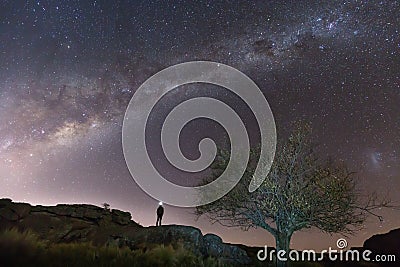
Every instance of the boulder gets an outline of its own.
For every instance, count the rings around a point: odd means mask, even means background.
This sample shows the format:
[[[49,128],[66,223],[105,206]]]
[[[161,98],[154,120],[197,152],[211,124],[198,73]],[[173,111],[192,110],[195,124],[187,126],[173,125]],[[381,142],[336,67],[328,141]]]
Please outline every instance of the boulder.
[[[130,236],[122,234],[123,235],[115,236],[108,241],[109,245],[127,246],[133,249],[146,249],[158,244],[169,245],[174,245],[178,244],[183,245],[184,248],[190,250],[195,254],[199,256],[218,258],[221,262],[246,265],[251,263],[251,259],[247,255],[246,251],[234,245],[224,243],[220,237],[214,234],[207,234],[203,236],[200,230],[197,228],[189,226],[175,225],[165,225],[167,226],[142,228],[130,235]]]
[[[112,217],[112,221],[118,224],[123,225],[128,225],[131,221],[131,214],[128,212],[121,211],[119,210],[113,209],[111,212]]]
[[[2,207],[4,208],[0,208],[0,218],[1,218],[8,221],[17,221],[18,219],[18,215],[11,209],[7,207]]]
[[[224,263],[242,264],[240,265],[246,264],[250,264],[251,260],[245,251],[237,246],[223,243],[222,239],[218,236],[214,234],[206,234],[204,237],[204,249],[206,253],[206,256],[209,256],[221,259]]]
[[[20,217],[18,218],[23,218],[29,215],[31,210],[31,205],[30,205],[26,203],[19,203],[19,204],[12,207],[13,211]]]
[[[7,220],[12,221],[16,221],[21,219],[25,217],[30,213],[31,207],[29,204],[25,203],[14,203],[12,202],[8,199],[2,199],[0,202],[0,217]]]
[[[189,226],[175,225],[164,225],[166,226],[156,227],[153,226],[149,227],[140,229],[132,236],[128,236],[130,243],[136,246],[142,246],[142,244],[149,244],[150,246],[156,244],[163,244],[165,245],[181,243],[186,249],[190,249],[197,255],[203,254],[203,236],[200,230],[197,228]]]
[[[204,237],[204,241],[205,251],[206,255],[215,257],[218,256],[222,255],[224,250],[223,245],[222,239],[218,236],[213,234],[206,234]]]

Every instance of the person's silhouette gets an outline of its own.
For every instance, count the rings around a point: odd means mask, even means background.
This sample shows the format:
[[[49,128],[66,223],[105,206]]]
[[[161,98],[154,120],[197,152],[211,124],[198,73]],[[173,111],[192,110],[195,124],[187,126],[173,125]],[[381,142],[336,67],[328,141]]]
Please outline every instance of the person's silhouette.
[[[159,202],[159,205],[157,209],[157,217],[156,226],[161,226],[161,223],[164,212],[163,203],[161,202]]]

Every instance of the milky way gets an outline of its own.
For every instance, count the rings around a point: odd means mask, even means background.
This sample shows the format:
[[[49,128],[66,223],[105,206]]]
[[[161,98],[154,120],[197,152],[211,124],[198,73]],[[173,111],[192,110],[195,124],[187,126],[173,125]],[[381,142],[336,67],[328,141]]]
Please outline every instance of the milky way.
[[[292,121],[303,119],[312,122],[320,156],[330,155],[357,172],[364,192],[374,190],[399,202],[400,170],[400,6],[398,1],[354,1],[252,1],[237,3],[230,1],[197,1],[191,4],[180,1],[78,1],[1,1],[0,11],[0,196],[33,203],[47,204],[83,202],[97,204],[108,202],[113,207],[131,211],[135,220],[145,225],[153,224],[156,201],[149,197],[133,182],[125,165],[121,145],[122,118],[128,103],[138,86],[153,74],[167,66],[192,60],[210,60],[230,65],[245,73],[257,83],[267,98],[274,113],[279,132],[284,134]],[[199,226],[204,231],[216,232],[229,242],[243,242],[253,245],[273,244],[272,237],[261,231],[244,232],[212,226],[202,220],[196,222],[190,210],[166,207],[166,222]],[[156,130],[168,111],[179,101],[203,94],[212,95],[234,105],[237,101],[225,91],[203,86],[194,86],[180,89],[164,98],[152,121]],[[360,245],[363,240],[372,234],[398,227],[399,211],[382,210],[385,219],[382,223],[372,218],[367,221],[365,230],[349,241],[350,245]],[[315,231],[294,236],[293,248],[321,248],[332,246],[334,239]],[[196,155],[198,139],[204,134],[203,125],[211,126],[218,133],[221,129],[205,121],[189,127],[196,135],[182,134],[186,153]],[[174,180],[189,184],[187,176],[167,167],[162,167]],[[153,142],[153,156],[163,158],[156,133]],[[241,112],[247,117],[244,106]]]

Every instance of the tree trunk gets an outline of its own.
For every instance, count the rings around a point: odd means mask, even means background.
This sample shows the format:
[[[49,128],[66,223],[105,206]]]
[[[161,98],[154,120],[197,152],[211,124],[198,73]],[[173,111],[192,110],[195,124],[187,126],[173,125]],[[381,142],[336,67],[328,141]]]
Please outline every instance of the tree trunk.
[[[287,233],[283,232],[278,232],[275,237],[276,241],[276,266],[279,267],[287,267],[289,258],[290,242],[292,234]],[[286,261],[280,261],[277,256],[279,251],[285,251],[285,254],[280,254],[281,258],[285,258],[288,260]]]

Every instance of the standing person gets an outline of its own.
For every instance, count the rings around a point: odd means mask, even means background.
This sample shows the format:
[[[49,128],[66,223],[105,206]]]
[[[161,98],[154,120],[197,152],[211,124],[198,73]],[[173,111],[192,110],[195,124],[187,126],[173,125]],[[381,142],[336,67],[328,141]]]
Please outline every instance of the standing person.
[[[164,212],[163,203],[161,202],[159,202],[159,205],[157,209],[157,217],[156,226],[161,226],[161,223]]]

